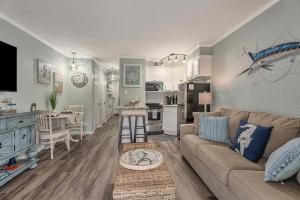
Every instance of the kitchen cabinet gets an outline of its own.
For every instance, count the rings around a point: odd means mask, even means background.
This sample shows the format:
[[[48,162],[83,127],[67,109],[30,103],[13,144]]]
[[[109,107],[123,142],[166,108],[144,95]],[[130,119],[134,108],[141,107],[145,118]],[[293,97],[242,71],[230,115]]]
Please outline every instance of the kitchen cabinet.
[[[186,71],[184,66],[180,67],[171,67],[151,66],[147,66],[146,69],[145,75],[146,77],[146,81],[162,81],[164,86],[163,85],[163,90],[169,90],[167,91],[177,90],[178,88],[177,89],[178,84],[185,81],[186,79]]]
[[[182,119],[182,106],[178,105],[163,105],[163,125],[162,127],[164,134],[175,135],[173,136],[178,136]]]
[[[201,56],[197,56],[189,60],[189,61],[186,68],[187,80],[190,80],[197,77],[209,77],[211,76],[212,64],[212,55],[199,55]]]

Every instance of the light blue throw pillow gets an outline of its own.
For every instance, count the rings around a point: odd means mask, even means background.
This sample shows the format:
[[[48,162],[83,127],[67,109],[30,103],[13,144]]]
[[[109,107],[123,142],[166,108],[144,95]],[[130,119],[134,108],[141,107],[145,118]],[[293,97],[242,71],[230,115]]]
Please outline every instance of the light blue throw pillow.
[[[222,117],[208,116],[202,116],[200,117],[199,126],[201,127],[200,130],[199,135],[201,139],[203,139],[218,142],[222,143],[229,144],[229,130],[228,132],[229,117],[227,116]]]
[[[277,182],[282,181],[292,176],[297,173],[300,169],[300,137],[299,137],[289,141],[271,154],[266,164],[265,171],[264,181],[268,182],[269,181],[273,181]]]

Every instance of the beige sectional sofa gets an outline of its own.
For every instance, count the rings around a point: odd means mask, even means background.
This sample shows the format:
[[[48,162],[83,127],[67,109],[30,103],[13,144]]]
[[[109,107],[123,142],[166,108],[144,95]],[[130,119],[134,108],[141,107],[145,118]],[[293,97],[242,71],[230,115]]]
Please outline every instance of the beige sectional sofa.
[[[226,145],[210,141],[203,140],[198,136],[199,128],[198,124],[200,113],[194,113],[195,123],[181,125],[180,130],[180,144],[181,152],[183,156],[215,195],[218,199],[231,200],[296,200],[300,200],[300,187],[294,177],[284,182],[284,184],[278,183],[265,183],[263,180],[265,163],[271,153],[291,139],[300,136],[300,118],[295,118],[281,117],[270,113],[241,111],[232,109],[222,108],[216,112],[207,113],[204,115],[219,116],[230,116],[229,130],[231,141],[234,141],[237,128],[241,119],[246,119],[248,122],[264,126],[274,126],[264,153],[262,157],[257,163],[253,163],[232,150]]]

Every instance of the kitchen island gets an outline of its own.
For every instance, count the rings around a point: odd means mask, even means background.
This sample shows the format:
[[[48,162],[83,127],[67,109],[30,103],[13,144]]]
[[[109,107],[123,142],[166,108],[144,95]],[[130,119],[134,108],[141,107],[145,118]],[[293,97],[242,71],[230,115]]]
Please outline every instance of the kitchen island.
[[[132,136],[132,140],[133,140],[135,128],[135,126],[143,126],[143,122],[142,117],[139,117],[136,122],[136,118],[137,114],[138,116],[145,115],[147,120],[147,112],[149,108],[146,106],[120,106],[116,108],[119,110],[120,118],[120,128],[119,126],[120,130],[122,125],[124,127],[131,127]],[[120,134],[125,135],[129,135],[129,130],[127,129],[120,131]],[[123,139],[122,138],[121,143],[130,143],[130,139]],[[137,129],[137,134],[144,134],[144,130],[142,129]],[[124,117],[122,124],[121,123],[121,117],[124,116],[130,116],[130,120],[129,117]],[[137,138],[137,142],[143,142],[143,139],[139,138],[138,140]],[[129,126],[129,122],[132,125],[130,126]]]

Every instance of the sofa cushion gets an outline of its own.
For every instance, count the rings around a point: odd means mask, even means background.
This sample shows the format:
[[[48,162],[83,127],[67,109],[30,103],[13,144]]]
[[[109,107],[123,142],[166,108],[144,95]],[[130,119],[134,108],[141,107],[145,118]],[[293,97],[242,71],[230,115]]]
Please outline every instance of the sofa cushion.
[[[230,148],[237,152],[249,160],[253,162],[257,162],[261,157],[263,153],[267,143],[272,130],[272,127],[265,127],[254,124],[249,123],[246,121],[242,120],[241,119],[239,129],[238,127],[236,138],[234,144],[231,145]]]
[[[199,112],[193,112],[194,122],[194,134],[197,135],[198,135],[200,130],[199,123],[200,117],[201,115],[208,116],[221,116],[221,113],[217,111],[218,112],[205,112],[207,113]]]
[[[220,112],[222,116],[228,116],[230,117],[229,122],[229,135],[231,143],[233,143],[235,139],[237,130],[239,126],[240,121],[243,120],[247,120],[249,116],[250,113],[246,111],[241,111],[228,108],[220,108],[219,112]]]
[[[271,153],[278,148],[283,145],[290,140],[296,137],[300,137],[300,120],[299,118],[295,118],[281,117],[270,113],[260,112],[251,112],[249,117],[248,122],[251,123],[257,124],[263,126],[271,126],[273,127],[272,132],[267,145],[264,152],[263,156],[264,158],[268,158]]]
[[[199,135],[201,139],[218,142],[226,144],[229,144],[229,142],[228,127],[229,117],[209,116],[202,116],[204,115],[200,116],[199,126],[201,126],[200,132],[199,130]]]
[[[217,177],[220,181],[221,182],[226,185],[228,184],[228,179],[229,173],[233,170],[241,169],[248,170],[246,169],[253,170],[264,170],[264,166],[254,163],[241,156],[241,155],[233,151],[226,146],[216,145],[212,145],[204,144],[197,147],[196,157],[206,166],[209,171]]]
[[[215,142],[201,139],[198,135],[190,134],[185,134],[181,139],[182,144],[191,152],[194,154],[196,153],[196,148],[198,145],[207,144],[218,145],[222,145],[219,143]]]
[[[248,200],[284,200],[299,200],[300,194],[300,188],[297,184],[295,178],[285,182],[285,184],[275,183],[267,183],[263,181],[264,171],[237,170],[233,170],[229,176],[229,188],[239,199]]]

